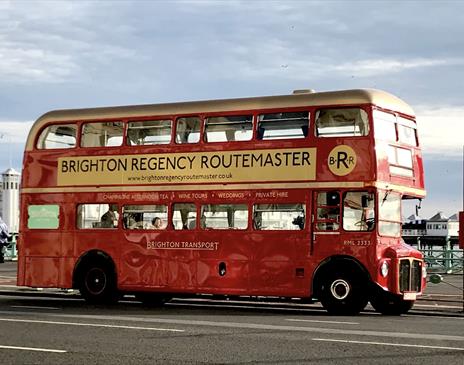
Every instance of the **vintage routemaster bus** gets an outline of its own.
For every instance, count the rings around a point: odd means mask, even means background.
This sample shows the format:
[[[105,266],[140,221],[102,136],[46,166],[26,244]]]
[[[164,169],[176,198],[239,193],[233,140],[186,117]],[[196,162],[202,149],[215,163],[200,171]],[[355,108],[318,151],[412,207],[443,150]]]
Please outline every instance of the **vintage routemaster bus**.
[[[18,285],[32,287],[77,288],[87,301],[95,303],[113,302],[125,294],[132,294],[145,303],[160,304],[175,296],[206,295],[317,299],[332,314],[357,314],[370,302],[378,312],[398,315],[409,310],[425,287],[425,268],[422,254],[401,240],[401,200],[425,197],[422,159],[413,109],[399,98],[379,90],[362,89],[329,92],[297,91],[290,95],[147,105],[52,111],[39,118],[29,133],[24,156],[21,196],[21,220],[18,267]]]

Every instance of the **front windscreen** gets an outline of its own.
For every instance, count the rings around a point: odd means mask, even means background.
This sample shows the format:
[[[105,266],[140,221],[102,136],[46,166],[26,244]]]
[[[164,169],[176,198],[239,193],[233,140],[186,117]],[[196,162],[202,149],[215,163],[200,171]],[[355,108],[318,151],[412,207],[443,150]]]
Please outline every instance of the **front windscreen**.
[[[378,195],[379,207],[379,234],[385,236],[391,236],[398,237],[401,232],[401,198],[400,194],[388,190],[386,191],[379,191]]]

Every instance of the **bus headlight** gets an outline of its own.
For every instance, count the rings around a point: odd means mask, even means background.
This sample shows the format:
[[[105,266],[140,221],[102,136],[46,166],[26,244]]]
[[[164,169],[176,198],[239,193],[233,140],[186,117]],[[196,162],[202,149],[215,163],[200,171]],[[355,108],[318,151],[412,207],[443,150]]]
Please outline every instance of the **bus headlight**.
[[[425,263],[424,263],[422,267],[422,277],[424,280],[427,276],[427,271]]]
[[[385,261],[381,264],[380,268],[380,272],[383,277],[386,277],[388,274],[389,269],[389,265],[388,265],[387,261]]]

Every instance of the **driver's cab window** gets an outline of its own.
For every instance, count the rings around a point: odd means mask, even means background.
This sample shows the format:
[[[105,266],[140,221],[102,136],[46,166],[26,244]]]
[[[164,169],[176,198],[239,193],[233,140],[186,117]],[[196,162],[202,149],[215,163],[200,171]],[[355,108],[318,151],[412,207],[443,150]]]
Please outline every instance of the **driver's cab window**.
[[[375,224],[375,215],[374,194],[370,192],[362,191],[358,192],[345,192],[343,199],[343,229],[347,231],[373,231]]]
[[[316,202],[317,206],[316,219],[316,229],[319,231],[339,231],[340,213],[340,195],[339,191],[327,191],[325,192],[318,192]]]

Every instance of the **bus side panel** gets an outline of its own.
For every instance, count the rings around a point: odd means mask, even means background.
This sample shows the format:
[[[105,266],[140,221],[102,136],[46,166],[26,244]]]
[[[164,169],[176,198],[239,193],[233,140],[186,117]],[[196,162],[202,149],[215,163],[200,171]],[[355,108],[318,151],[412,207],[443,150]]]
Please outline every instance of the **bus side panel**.
[[[236,230],[231,232],[226,230],[208,230],[200,236],[200,243],[204,244],[206,249],[197,250],[199,258],[197,268],[198,274],[198,289],[204,292],[223,294],[246,294],[250,292],[250,282],[249,284],[251,259],[252,260],[254,248],[249,232]]]
[[[22,255],[29,257],[31,256],[40,257],[61,257],[61,248],[62,232],[55,230],[30,230],[23,233],[23,237],[22,240],[23,244],[21,245]]]
[[[182,290],[193,290],[196,286],[196,272],[195,253],[191,250],[181,249],[182,243],[194,240],[194,233],[185,231],[177,232],[145,232],[141,230],[127,230],[124,234],[122,245],[120,249],[121,257],[119,271],[119,284],[122,289],[145,289],[154,288],[177,291]]]
[[[299,231],[263,231],[252,234],[255,242],[254,262],[251,281],[253,285],[253,292],[259,295],[277,295],[281,296],[294,295],[302,295],[304,288],[304,280],[297,276],[297,268],[299,277],[304,266],[297,267],[297,263],[299,256],[304,256],[303,252],[297,253],[296,248],[298,242],[307,237],[307,247],[309,247],[309,235],[306,230]]]
[[[60,267],[60,258],[40,257],[25,257],[25,264],[28,269],[26,272],[25,279],[24,281],[26,286],[34,287],[55,288],[59,287]]]

